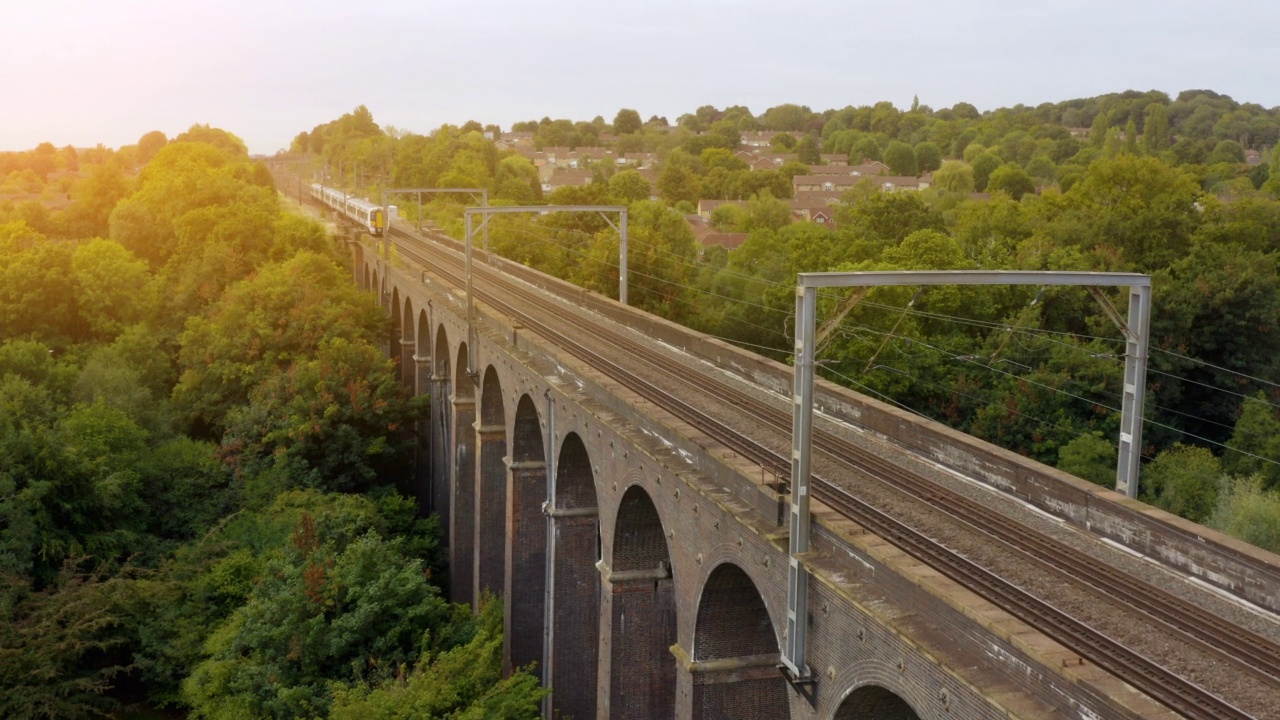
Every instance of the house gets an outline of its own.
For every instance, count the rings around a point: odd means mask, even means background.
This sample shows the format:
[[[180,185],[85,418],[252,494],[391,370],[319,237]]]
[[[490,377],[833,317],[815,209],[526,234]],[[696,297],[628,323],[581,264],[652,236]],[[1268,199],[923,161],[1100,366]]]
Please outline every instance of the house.
[[[784,153],[782,154],[763,154],[762,156],[772,161],[775,169],[788,162],[799,161],[799,155],[794,153]]]
[[[571,186],[581,186],[592,183],[593,173],[589,170],[583,169],[557,168],[551,175],[542,182],[543,193],[548,193],[560,187]]]
[[[906,189],[917,190],[929,187],[931,183],[931,172],[920,177],[879,175],[873,176],[841,175],[798,175],[793,178],[793,191],[797,193],[818,191],[832,193],[841,193],[855,187],[861,182],[868,181],[887,191],[893,191]]]
[[[700,215],[693,214],[684,216],[692,231],[696,241],[705,248],[711,245],[719,245],[730,250],[736,249],[749,237],[749,233],[732,233],[719,231]]]
[[[617,165],[632,168],[641,169],[652,167],[656,159],[654,153],[642,152],[630,152],[625,154],[617,160]]]
[[[590,162],[597,162],[613,157],[613,152],[604,147],[596,146],[585,146],[576,148],[569,153],[569,167],[584,167]]]
[[[830,226],[835,226],[835,209],[840,203],[840,197],[838,193],[818,191],[797,192],[795,198],[789,201],[792,212],[793,219],[799,220],[810,221]]]
[[[879,175],[887,175],[891,172],[889,167],[884,163],[879,161],[864,159],[863,162],[856,165],[848,166],[849,174],[857,176],[863,176],[868,175],[872,176]]]
[[[566,146],[550,146],[543,148],[542,152],[545,164],[561,167],[567,166],[570,158],[571,149]]]
[[[703,218],[709,219],[713,211],[717,208],[723,205],[735,205],[743,208],[747,207],[745,201],[735,200],[714,200],[704,199],[699,201],[697,208],[697,215]]]
[[[779,134],[777,131],[747,131],[740,133],[741,143],[748,147],[758,148],[770,146],[774,137]]]
[[[821,162],[827,165],[836,166],[848,166],[848,156],[844,154],[825,153],[820,155]]]
[[[808,174],[813,176],[824,175],[837,175],[852,176],[860,174],[853,167],[846,165],[829,165],[810,165]]]
[[[852,175],[796,175],[792,181],[794,193],[811,192],[841,193],[855,186],[865,178]]]

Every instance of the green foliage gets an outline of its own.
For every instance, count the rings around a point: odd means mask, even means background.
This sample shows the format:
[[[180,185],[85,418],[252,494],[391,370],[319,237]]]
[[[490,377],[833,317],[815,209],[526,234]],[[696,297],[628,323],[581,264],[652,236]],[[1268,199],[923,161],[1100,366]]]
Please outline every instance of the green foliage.
[[[894,175],[905,176],[916,176],[918,172],[917,156],[914,149],[908,144],[896,140],[889,143],[884,152],[884,162],[889,166],[890,170]]]
[[[286,545],[251,591],[247,603],[233,613],[206,642],[207,659],[197,666],[182,687],[196,718],[247,716],[294,717],[326,713],[330,700],[330,682],[381,681],[394,676],[398,669],[426,650],[441,651],[433,636],[453,620],[453,612],[423,576],[421,561],[405,556],[400,540],[388,541],[371,532],[346,541],[328,536],[309,514],[304,514]]]
[[[1280,494],[1262,490],[1260,481],[1255,478],[1239,478],[1228,483],[1215,510],[1208,520],[1208,525],[1253,545],[1272,552],[1280,552]]]
[[[942,166],[943,162],[942,152],[938,145],[931,141],[926,141],[918,144],[914,148],[918,164],[918,168],[921,173],[936,171]]]
[[[648,182],[637,170],[627,169],[617,173],[609,179],[609,190],[610,194],[628,204],[632,202],[649,199],[651,190]]]
[[[84,319],[92,336],[99,338],[114,338],[123,328],[139,321],[144,310],[138,291],[150,279],[146,262],[136,258],[120,244],[109,240],[95,239],[76,247],[71,258],[71,267],[80,314]]]
[[[1007,163],[993,170],[988,179],[986,190],[992,193],[1006,193],[1016,201],[1027,194],[1035,192],[1035,184],[1029,175],[1017,163]]]
[[[975,155],[972,160],[965,159],[971,163],[974,174],[974,188],[980,192],[985,192],[992,173],[1004,164],[998,155],[989,151],[984,151]]]
[[[333,720],[430,720],[437,718],[450,718],[482,720],[533,720],[540,717],[539,700],[547,694],[527,669],[518,671],[506,678],[502,678],[501,665],[502,655],[501,604],[489,601],[482,608],[474,635],[467,644],[436,655],[424,654],[409,677],[373,684],[362,684],[336,692],[329,717]]]
[[[378,308],[367,301],[341,269],[329,259],[310,253],[302,253],[283,263],[266,265],[253,277],[231,287],[203,317],[191,317],[179,339],[181,376],[174,391],[175,401],[195,419],[212,428],[222,428],[227,411],[248,401],[251,388],[295,363],[310,357],[323,342],[334,338],[369,343],[380,337],[386,321]]]
[[[1198,523],[1204,523],[1213,512],[1217,503],[1223,476],[1219,461],[1208,448],[1176,444],[1169,449],[1162,452],[1142,469],[1142,481],[1144,497],[1163,509]]]
[[[63,718],[72,719],[110,717],[118,703],[106,695],[118,677],[130,669],[127,660],[116,651],[127,642],[125,607],[129,604],[129,582],[82,569],[70,561],[60,571],[54,584],[35,592],[24,578],[0,570],[0,716],[8,718]]]
[[[975,191],[975,181],[973,167],[964,162],[956,160],[949,160],[942,163],[940,167],[934,172],[933,184],[949,192],[960,193],[970,193]]]
[[[250,402],[229,412],[222,453],[239,473],[254,475],[274,466],[299,485],[353,493],[366,489],[397,466],[411,462],[414,421],[422,415],[426,396],[412,398],[398,378],[394,364],[368,342],[352,342],[340,336],[322,340],[310,358],[301,358],[260,381],[250,392]]]
[[[1116,474],[1117,450],[1113,444],[1096,435],[1088,434],[1075,438],[1062,447],[1059,452],[1057,468],[1105,487],[1113,485]]]
[[[620,135],[631,134],[639,131],[642,127],[642,122],[639,113],[633,109],[622,108],[617,114],[613,122],[613,126],[614,132]]]

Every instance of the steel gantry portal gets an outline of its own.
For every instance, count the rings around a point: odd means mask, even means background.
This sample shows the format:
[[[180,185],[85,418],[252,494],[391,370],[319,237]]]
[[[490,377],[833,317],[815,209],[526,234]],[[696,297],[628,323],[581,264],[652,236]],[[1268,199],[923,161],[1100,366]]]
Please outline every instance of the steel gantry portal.
[[[555,212],[598,212],[619,234],[620,241],[619,256],[619,303],[627,304],[627,272],[628,206],[592,205],[548,205],[544,206],[516,206],[465,208],[465,272],[468,321],[471,342],[469,346],[468,371],[474,374],[476,365],[474,352],[475,344],[472,259],[473,239],[473,216],[481,216],[481,227],[485,233],[484,249],[488,252],[487,231],[489,217],[498,214],[545,214]],[[619,224],[615,226],[606,214],[615,212],[619,214]]]
[[[808,573],[801,556],[809,552],[810,520],[810,465],[816,344],[822,340],[815,331],[818,288],[856,288],[851,298],[841,305],[822,330],[825,337],[865,294],[870,287],[882,286],[975,285],[1004,285],[1085,286],[1125,336],[1126,348],[1122,411],[1115,490],[1136,498],[1140,457],[1151,298],[1151,277],[1142,274],[1038,271],[885,271],[875,272],[799,273],[796,294],[796,309],[793,402],[793,435],[787,619],[788,630],[781,664],[792,682],[812,681],[812,672],[806,664]],[[1103,287],[1129,287],[1129,311],[1127,323],[1101,291]]]

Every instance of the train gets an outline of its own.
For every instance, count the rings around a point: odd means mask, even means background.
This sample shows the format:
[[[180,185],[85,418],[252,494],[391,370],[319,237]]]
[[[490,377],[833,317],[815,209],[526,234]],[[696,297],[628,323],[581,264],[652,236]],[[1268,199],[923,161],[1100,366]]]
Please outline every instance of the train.
[[[394,220],[397,214],[395,206],[390,206],[385,214],[382,206],[374,204],[365,199],[352,196],[342,190],[313,182],[311,186],[311,196],[362,227],[371,235],[380,236],[384,233],[389,219]]]

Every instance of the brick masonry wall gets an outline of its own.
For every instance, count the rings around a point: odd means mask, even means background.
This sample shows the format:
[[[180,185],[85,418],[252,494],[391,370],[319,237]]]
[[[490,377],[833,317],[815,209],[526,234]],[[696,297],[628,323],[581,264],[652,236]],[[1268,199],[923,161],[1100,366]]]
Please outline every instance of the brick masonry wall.
[[[450,455],[452,457],[450,539],[450,558],[451,602],[473,604],[475,600],[474,588],[475,498],[475,471],[476,465],[474,424],[475,420],[474,403],[470,399],[454,399],[451,426],[453,438]]]
[[[513,669],[543,662],[543,644],[545,613],[547,519],[541,510],[546,494],[546,467],[539,461],[530,461],[509,468],[507,494],[510,531],[506,536],[504,579],[504,671],[509,674]]]
[[[601,590],[599,573],[596,566],[598,528],[596,516],[578,516],[555,519],[555,598],[552,684],[554,705],[562,718],[572,717],[578,720],[596,717],[598,665],[598,651],[601,611]]]

